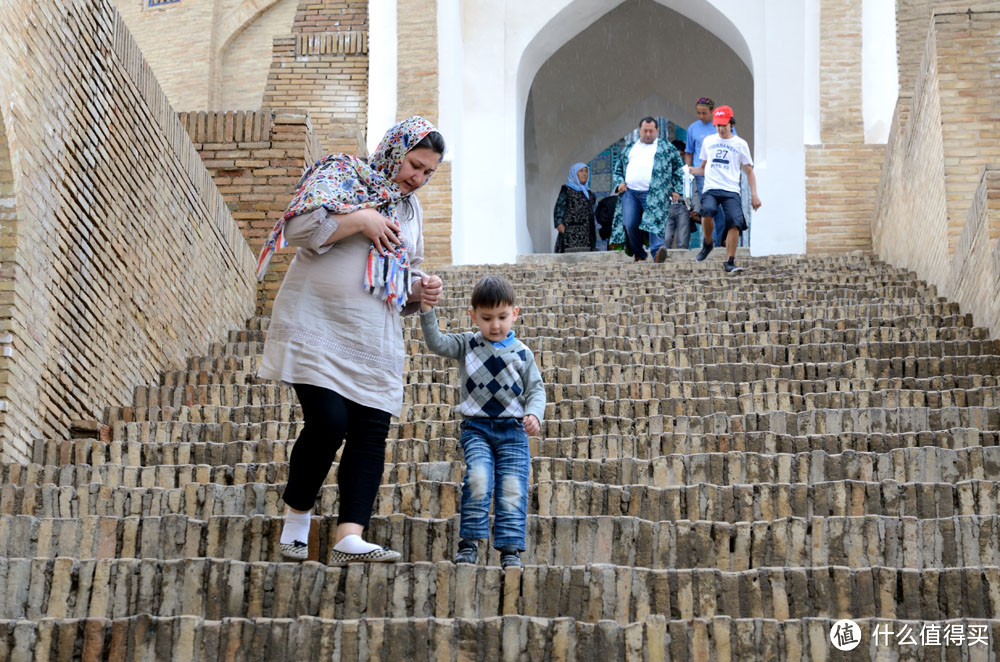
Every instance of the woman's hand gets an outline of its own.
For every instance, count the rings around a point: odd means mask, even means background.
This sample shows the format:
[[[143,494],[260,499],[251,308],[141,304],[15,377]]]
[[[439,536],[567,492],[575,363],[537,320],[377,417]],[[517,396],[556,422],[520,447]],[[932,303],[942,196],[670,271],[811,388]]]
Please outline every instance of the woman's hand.
[[[394,252],[396,246],[402,242],[399,238],[400,227],[396,222],[381,214],[373,208],[358,210],[362,215],[359,219],[362,233],[371,240],[376,250],[380,255],[384,255],[388,252]]]
[[[422,277],[420,282],[422,287],[421,298],[421,309],[423,310],[425,306],[431,308],[437,305],[443,292],[443,283],[440,277],[436,275],[431,275]]]
[[[540,423],[536,416],[529,414],[523,417],[522,421],[525,431],[530,437],[538,434],[540,430]]]
[[[563,233],[565,230],[565,225],[561,223],[556,226],[556,228],[558,233]]]

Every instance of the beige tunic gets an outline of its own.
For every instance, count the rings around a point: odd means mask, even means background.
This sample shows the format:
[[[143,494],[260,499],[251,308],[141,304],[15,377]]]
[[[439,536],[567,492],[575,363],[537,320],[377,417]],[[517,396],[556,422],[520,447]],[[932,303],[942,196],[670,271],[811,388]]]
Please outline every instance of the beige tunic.
[[[338,227],[337,217],[320,209],[289,219],[285,225],[285,237],[288,245],[298,247],[275,300],[258,377],[292,384],[301,383],[332,389],[349,400],[399,416],[401,410],[404,351],[400,313],[363,289],[363,279],[371,242],[361,232],[327,246],[321,246]],[[415,196],[410,196],[414,212],[409,220],[400,219],[401,233],[413,267],[423,260],[422,210]],[[407,314],[420,308],[415,300],[404,310]],[[410,298],[414,299],[419,289],[415,286]],[[402,208],[399,216],[407,215]]]

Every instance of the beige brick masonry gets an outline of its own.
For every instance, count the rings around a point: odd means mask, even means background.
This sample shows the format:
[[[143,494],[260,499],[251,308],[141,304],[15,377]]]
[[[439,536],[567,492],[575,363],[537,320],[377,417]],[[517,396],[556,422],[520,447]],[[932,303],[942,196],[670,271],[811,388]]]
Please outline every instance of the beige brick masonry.
[[[179,117],[250,247],[253,254],[257,255],[275,223],[284,212],[304,169],[323,156],[309,117],[304,111],[290,109],[256,111],[181,113]],[[267,275],[258,290],[258,312],[267,315],[295,249],[285,249],[274,256]]]
[[[998,305],[995,293],[999,247],[995,226],[996,177],[991,167],[1000,160],[1000,140],[995,109],[1000,97],[996,82],[997,60],[1000,50],[1000,3],[988,3],[952,9],[938,9],[934,11],[912,97],[900,96],[886,152],[872,231],[874,249],[892,263],[914,269],[950,296],[960,297],[978,321],[998,333]]]
[[[107,0],[10,2],[0,23],[0,87],[6,143],[0,181],[4,197],[0,339],[9,353],[0,376],[0,400],[6,401],[2,430],[4,459],[27,459],[34,439],[67,437],[73,419],[96,418],[104,405],[124,401],[134,384],[147,382],[253,312],[253,258],[228,209],[118,13]]]

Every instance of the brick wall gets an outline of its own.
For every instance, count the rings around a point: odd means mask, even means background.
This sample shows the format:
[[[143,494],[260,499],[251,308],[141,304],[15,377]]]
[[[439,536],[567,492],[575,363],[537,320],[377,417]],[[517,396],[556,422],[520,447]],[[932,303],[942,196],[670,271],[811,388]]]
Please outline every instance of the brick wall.
[[[929,26],[933,11],[937,8],[945,9],[950,6],[968,7],[970,3],[953,0],[896,0],[897,46],[897,56],[900,91],[906,94],[912,93],[922,59]]]
[[[368,0],[300,0],[294,21],[293,32],[297,33],[306,32],[363,31],[368,32]]]
[[[934,10],[912,96],[901,95],[891,131],[878,192],[872,244],[879,256],[894,264],[915,270],[919,276],[938,286],[944,295],[960,298],[980,324],[994,325],[996,310],[987,306],[983,293],[996,294],[995,265],[999,251],[993,223],[997,180],[989,167],[1000,161],[1000,121],[994,113],[1000,98],[995,76],[1000,50],[1000,6],[995,3]],[[974,284],[975,269],[981,269],[979,284]]]
[[[883,152],[882,146],[864,144],[861,84],[862,21],[861,3],[854,0],[822,0],[820,8],[820,136],[823,144],[806,146],[806,249],[808,253],[871,250],[871,219],[874,208],[873,187],[878,180]]]
[[[305,167],[323,156],[308,115],[302,111],[265,109],[257,112],[217,112],[181,113],[180,117],[203,161],[255,256],[277,220],[284,212]],[[258,314],[269,314],[273,301],[294,251],[288,248],[274,256],[265,279],[258,287]]]
[[[399,4],[397,11],[397,68],[398,74],[397,115],[400,119],[419,114],[436,124],[438,117],[437,0],[413,0]],[[452,212],[451,203],[451,163],[442,163],[430,182],[417,193],[423,207],[426,262],[428,266],[451,264],[451,251]]]
[[[13,358],[13,318],[15,286],[23,274],[18,265],[17,253],[18,213],[14,172],[5,124],[5,118],[0,117],[0,390],[8,397],[7,390],[17,374],[18,366]],[[0,459],[11,459],[28,462],[27,447],[22,443],[14,444],[8,441],[6,431],[12,427],[19,427],[25,413],[4,398],[0,407],[0,431],[4,432],[4,438],[0,438]]]
[[[983,168],[978,186],[971,202],[964,227],[950,264],[950,279],[952,295],[961,305],[964,310],[972,311],[977,324],[989,327],[994,337],[1000,337],[1000,252],[1000,165]]]
[[[874,187],[879,180],[884,152],[884,145],[846,144],[829,144],[806,147],[806,183],[807,253],[871,250],[871,223],[874,210]]]
[[[258,16],[242,29],[220,52],[220,82],[221,88],[219,109],[261,109],[272,56],[273,38],[289,34],[299,0],[280,0]]]
[[[320,145],[327,152],[345,152],[355,154],[363,150],[367,119],[368,70],[367,33],[352,32],[348,33],[316,33],[278,38],[274,39],[273,56],[263,101],[265,108],[303,108],[308,110]]]
[[[821,140],[825,143],[863,143],[862,86],[861,54],[862,42],[861,2],[856,0],[820,0],[820,104]]]
[[[160,371],[202,351],[253,312],[253,255],[134,41],[109,0],[20,0],[6,4],[0,24],[0,96],[10,159],[0,170],[0,182],[12,180],[16,206],[7,205],[2,236],[3,289],[0,325],[10,333],[12,355],[0,374],[0,399],[7,403],[2,433],[4,458],[27,460],[33,439],[66,437],[71,419],[97,418],[103,404],[129,401],[134,385],[155,380]]]
[[[214,70],[213,32],[219,11],[220,0],[188,0],[151,9],[145,7],[145,0],[114,0],[114,4],[149,64],[168,99],[174,107],[188,109],[207,109],[213,107],[213,82],[217,74]]]

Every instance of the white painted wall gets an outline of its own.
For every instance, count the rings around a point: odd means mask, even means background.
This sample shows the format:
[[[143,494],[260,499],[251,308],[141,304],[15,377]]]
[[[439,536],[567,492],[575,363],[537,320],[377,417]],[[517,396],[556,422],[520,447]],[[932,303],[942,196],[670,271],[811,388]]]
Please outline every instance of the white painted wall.
[[[372,0],[369,4],[369,67],[368,90],[367,127],[366,143],[369,154],[373,152],[388,128],[396,122],[397,96],[397,0]]]
[[[462,79],[454,152],[454,170],[453,199],[454,208],[453,253],[455,263],[511,262],[532,248],[526,222],[523,137],[525,108],[530,85],[539,68],[557,49],[605,13],[619,5],[621,0],[468,0],[461,3],[461,37],[441,35],[441,39],[456,38],[461,41]],[[814,59],[815,70],[807,70],[806,24],[819,18],[816,4],[799,0],[656,0],[689,18],[724,40],[747,65],[754,77],[754,125],[756,173],[763,206],[754,216],[753,247],[754,255],[805,252],[805,197],[806,79],[818,75],[818,56]]]
[[[862,11],[862,102],[865,143],[885,144],[887,140],[898,95],[898,68],[896,48],[896,3],[885,0],[863,0]]]

